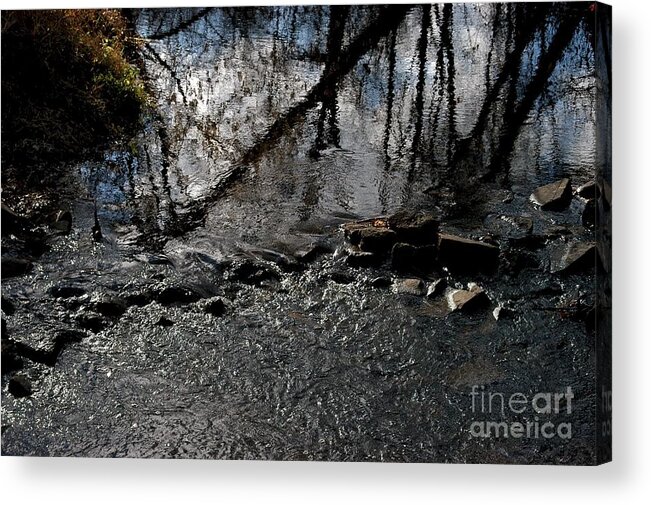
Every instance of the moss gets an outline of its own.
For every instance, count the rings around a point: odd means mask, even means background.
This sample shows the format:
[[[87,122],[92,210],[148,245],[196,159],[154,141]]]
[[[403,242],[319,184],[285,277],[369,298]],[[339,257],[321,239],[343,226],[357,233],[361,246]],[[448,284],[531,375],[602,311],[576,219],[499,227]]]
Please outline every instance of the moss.
[[[47,11],[2,11],[2,164],[26,166],[61,160],[78,159],[95,149],[134,132],[147,96],[133,59],[138,53],[138,40],[132,33],[124,16],[117,10],[51,10]]]

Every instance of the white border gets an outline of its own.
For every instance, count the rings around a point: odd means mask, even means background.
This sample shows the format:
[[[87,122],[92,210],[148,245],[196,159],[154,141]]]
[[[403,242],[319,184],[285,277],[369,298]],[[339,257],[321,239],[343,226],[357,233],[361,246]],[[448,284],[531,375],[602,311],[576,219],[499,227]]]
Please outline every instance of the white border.
[[[651,112],[650,103],[651,1],[611,0],[614,7],[614,237],[614,445],[615,463],[595,468],[433,465],[191,461],[0,458],[0,496],[4,503],[169,503],[223,502],[228,503],[391,503],[473,503],[482,504],[651,503],[651,408],[651,336],[650,325],[651,281],[650,277],[651,253],[649,208],[651,204]],[[8,1],[2,3],[2,9],[21,8],[242,5],[264,5],[306,3],[288,0],[219,2],[166,0],[141,0],[134,5],[123,1],[67,1],[54,4],[42,1]],[[309,3],[351,3],[314,1]]]

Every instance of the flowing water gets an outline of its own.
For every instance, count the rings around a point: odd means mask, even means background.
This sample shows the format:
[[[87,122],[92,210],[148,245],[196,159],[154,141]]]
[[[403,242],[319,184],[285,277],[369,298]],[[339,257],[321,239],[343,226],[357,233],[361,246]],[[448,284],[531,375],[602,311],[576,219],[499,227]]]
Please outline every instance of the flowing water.
[[[3,388],[2,449],[5,454],[162,457],[408,461],[589,462],[594,456],[594,343],[578,310],[595,302],[589,275],[552,276],[548,248],[591,236],[581,225],[582,202],[576,198],[565,212],[545,212],[531,206],[527,197],[537,186],[568,176],[576,186],[593,178],[597,166],[594,58],[589,24],[577,21],[567,42],[559,41],[566,17],[549,7],[533,16],[521,6],[458,4],[385,8],[375,6],[144,10],[130,13],[142,45],[142,72],[154,98],[139,135],[127,146],[117,146],[100,160],[82,163],[60,198],[71,207],[75,222],[71,235],[54,237],[29,276],[4,280],[3,292],[17,307],[6,319],[8,336],[35,349],[52,349],[59,334],[98,313],[102,325],[61,349],[53,365],[32,360],[26,370],[35,390],[31,396],[16,399]],[[489,234],[505,249],[509,232],[494,224],[502,214],[531,218],[534,235],[546,237],[549,246],[525,253],[530,269],[502,270],[498,276],[455,276],[447,280],[452,288],[476,282],[486,289],[492,304],[516,306],[517,317],[495,320],[490,310],[476,314],[451,313],[444,297],[429,299],[372,287],[372,278],[393,275],[386,265],[364,269],[347,267],[341,223],[392,213],[404,208],[429,210],[440,218],[443,230],[477,238]],[[472,385],[503,393],[558,392],[572,386],[575,395],[572,440],[470,438]],[[220,297],[226,304],[223,316],[206,313],[203,301],[149,302],[169,286],[184,286],[201,298]],[[295,259],[317,243],[324,252],[306,266]],[[51,286],[74,286],[83,290],[72,297],[52,297]],[[95,205],[105,238],[98,244],[90,236]],[[542,71],[546,86],[537,85]]]

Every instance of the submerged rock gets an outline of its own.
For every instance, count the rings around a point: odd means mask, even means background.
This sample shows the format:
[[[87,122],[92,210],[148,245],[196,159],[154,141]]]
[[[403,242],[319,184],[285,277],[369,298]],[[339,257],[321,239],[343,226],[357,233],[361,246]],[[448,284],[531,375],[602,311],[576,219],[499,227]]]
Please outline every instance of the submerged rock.
[[[495,235],[509,239],[521,239],[531,234],[533,230],[533,221],[530,217],[524,216],[498,215],[492,214],[485,219],[484,224],[488,230]]]
[[[429,273],[437,269],[438,265],[436,261],[437,253],[436,247],[431,245],[421,246],[416,246],[405,243],[398,243],[393,246],[391,253],[391,258],[392,268],[402,272]]]
[[[2,373],[7,374],[23,368],[24,364],[22,359],[19,355],[17,347],[14,341],[8,338],[7,339],[3,333],[0,352]]]
[[[406,279],[400,279],[395,282],[393,287],[395,292],[399,294],[406,294],[418,296],[422,296],[425,292],[425,288],[424,284],[422,280],[417,278],[410,278]]]
[[[170,327],[174,325],[174,321],[171,320],[164,316],[161,316],[155,324],[155,325],[163,327]]]
[[[98,313],[106,317],[115,318],[121,317],[127,309],[127,305],[125,301],[116,295],[104,294],[94,296],[90,306]]]
[[[71,284],[62,283],[51,287],[47,293],[56,298],[70,298],[82,296],[87,293],[85,289]]]
[[[14,397],[19,398],[29,396],[33,393],[31,382],[28,377],[22,374],[17,374],[12,377],[9,382],[8,386],[8,390]]]
[[[57,213],[52,224],[51,223],[51,228],[63,235],[67,235],[71,232],[72,226],[72,215],[70,211],[65,211],[61,210],[57,212]]]
[[[497,268],[499,260],[499,248],[494,245],[479,241],[469,239],[447,234],[441,234],[439,240],[439,262],[452,271],[463,273],[489,273],[494,272]]]
[[[219,317],[225,314],[226,308],[224,301],[219,297],[214,297],[204,301],[201,305],[202,310],[207,313],[215,317]]]
[[[31,271],[33,266],[31,261],[27,259],[7,256],[3,256],[1,260],[1,273],[3,278],[15,277],[23,275]]]
[[[370,285],[374,288],[378,288],[379,289],[383,288],[387,288],[391,286],[392,282],[391,278],[380,276],[382,277],[377,277],[375,278],[370,281]]]
[[[530,195],[530,200],[534,203],[540,206],[542,210],[552,210],[559,211],[568,207],[572,199],[572,190],[569,178],[564,178],[552,183],[539,187]]]
[[[157,294],[156,300],[162,305],[185,304],[196,302],[201,299],[201,295],[188,287],[180,286],[167,286]]]
[[[101,315],[93,313],[83,313],[78,315],[76,319],[80,327],[93,333],[97,333],[101,331],[106,327],[107,323],[105,319]]]

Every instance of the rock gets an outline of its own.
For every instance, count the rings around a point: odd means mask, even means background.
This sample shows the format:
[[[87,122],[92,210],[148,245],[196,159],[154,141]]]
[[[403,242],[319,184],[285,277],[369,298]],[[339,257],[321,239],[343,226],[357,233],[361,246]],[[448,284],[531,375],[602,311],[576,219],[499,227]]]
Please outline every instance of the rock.
[[[398,243],[393,246],[391,253],[391,258],[392,268],[398,271],[425,274],[429,273],[437,269],[438,265],[436,259],[437,255],[437,251],[436,247],[431,245],[423,246],[416,246],[405,243]]]
[[[394,291],[398,294],[406,294],[418,296],[422,296],[424,294],[425,288],[424,284],[422,280],[417,278],[410,278],[406,279],[397,280],[394,284]]]
[[[595,180],[592,180],[581,186],[576,190],[576,194],[586,199],[596,199],[600,195],[600,191],[598,186]]]
[[[371,252],[357,251],[353,251],[347,256],[345,261],[348,266],[355,267],[370,267],[379,265],[382,261],[382,258],[377,254]]]
[[[168,286],[158,293],[156,298],[159,303],[163,305],[182,304],[186,304],[196,302],[201,299],[201,295],[188,287],[178,286]]]
[[[448,304],[452,312],[456,311],[473,312],[485,308],[489,305],[490,301],[487,295],[482,289],[475,285],[469,285],[469,290],[457,290],[451,293],[448,297]]]
[[[61,210],[57,212],[57,213],[51,227],[52,228],[57,231],[61,234],[65,235],[69,234],[72,228],[72,215],[70,211],[65,211]]]
[[[170,327],[174,325],[174,321],[171,320],[164,316],[161,316],[157,322],[155,323],[157,326],[166,327]]]
[[[17,374],[12,377],[9,382],[8,386],[8,390],[14,397],[19,398],[28,396],[33,393],[32,388],[31,382],[28,377],[22,374]]]
[[[1,345],[0,355],[1,357],[1,362],[0,366],[3,374],[7,374],[23,368],[24,363],[21,357],[19,356],[17,347],[14,341],[4,337],[4,333]]]
[[[515,312],[511,307],[500,305],[494,309],[492,314],[495,320],[500,320],[513,319],[515,316]]]
[[[343,272],[332,272],[329,276],[329,278],[333,281],[338,284],[349,284],[353,282],[354,282],[355,278],[351,275],[347,274]]]
[[[295,252],[295,256],[298,261],[305,263],[310,263],[316,260],[319,256],[333,253],[333,249],[324,244],[317,243],[311,245],[306,249]]]
[[[142,307],[147,305],[153,301],[155,297],[152,292],[146,291],[135,292],[129,293],[123,296],[124,301],[127,306],[135,306]]]
[[[540,187],[535,190],[529,198],[532,202],[540,206],[542,210],[548,210],[559,211],[568,207],[572,199],[572,190],[569,178],[564,178],[557,181]]]
[[[447,281],[443,277],[432,282],[428,285],[426,294],[427,298],[432,298],[436,297],[444,292],[447,286]]]
[[[441,234],[439,240],[439,262],[450,270],[455,272],[464,273],[479,273],[481,272],[490,273],[495,271],[498,265],[499,259],[499,248],[491,244],[447,234]]]
[[[242,282],[242,283],[254,285],[260,285],[262,282],[272,280],[280,280],[280,275],[274,270],[263,263],[247,259],[234,265],[229,275],[229,280]]]
[[[86,290],[80,287],[68,284],[58,284],[49,288],[47,293],[56,298],[69,298],[82,296],[86,294]]]
[[[432,244],[436,244],[439,226],[438,222],[432,214],[424,212],[399,211],[388,218],[388,227],[395,232],[399,241],[417,245]]]
[[[15,312],[15,306],[13,302],[5,297],[6,296],[2,295],[1,300],[1,310],[7,315],[13,315]]]
[[[219,317],[225,314],[226,308],[224,301],[218,297],[215,297],[205,300],[202,306],[203,311],[215,317]]]
[[[397,240],[397,233],[387,228],[375,227],[369,227],[359,231],[360,239],[359,244],[359,248],[364,251],[381,254],[388,252]]]
[[[1,204],[1,222],[2,236],[20,233],[29,227],[29,221],[24,217],[19,215],[3,202]]]
[[[596,200],[592,199],[587,201],[582,213],[582,223],[585,227],[589,229],[593,228],[596,224],[596,215],[597,211]]]
[[[509,239],[521,239],[531,234],[533,230],[533,220],[525,216],[516,216],[491,214],[485,219],[484,224],[487,229],[497,236]]]
[[[95,296],[91,303],[91,307],[97,312],[105,317],[114,318],[118,318],[123,315],[127,308],[127,303],[118,296],[105,294],[103,295]]]
[[[390,287],[392,283],[392,280],[388,277],[376,277],[370,281],[370,285],[374,288],[381,289]]]
[[[344,223],[343,228],[346,239],[353,245],[358,246],[361,241],[363,233],[377,228],[387,230],[388,228],[388,221],[384,218],[374,218],[345,224]]]
[[[596,244],[593,242],[575,242],[552,253],[551,273],[577,273],[587,271],[595,267],[598,258]]]
[[[3,278],[15,277],[23,275],[31,271],[33,265],[31,261],[27,259],[4,256],[1,260],[1,273]]]
[[[99,314],[89,313],[83,313],[78,315],[76,319],[80,327],[93,333],[97,333],[103,330],[106,326],[106,321]]]

